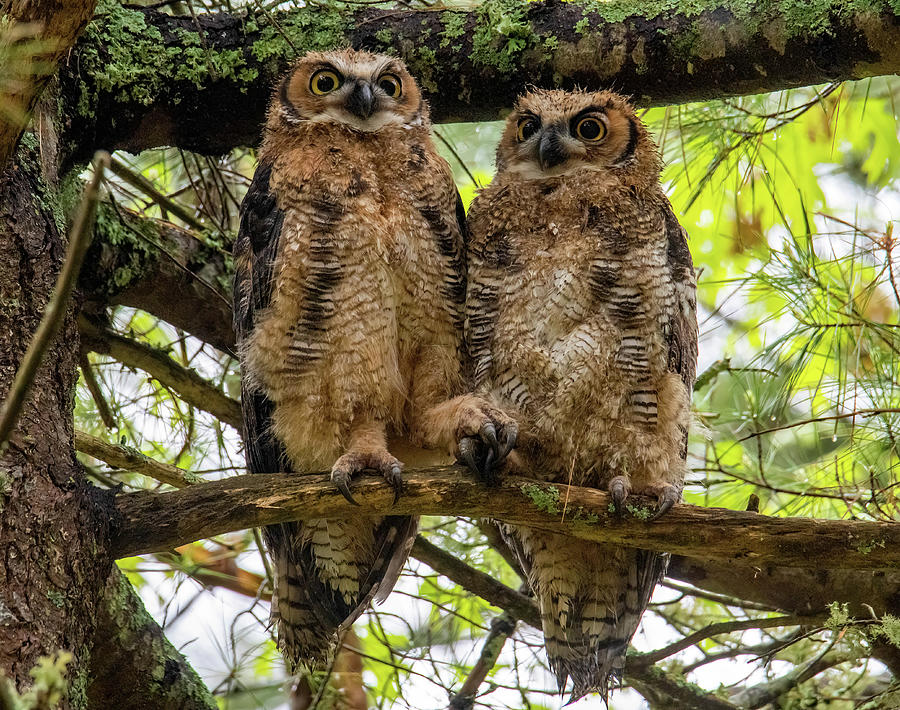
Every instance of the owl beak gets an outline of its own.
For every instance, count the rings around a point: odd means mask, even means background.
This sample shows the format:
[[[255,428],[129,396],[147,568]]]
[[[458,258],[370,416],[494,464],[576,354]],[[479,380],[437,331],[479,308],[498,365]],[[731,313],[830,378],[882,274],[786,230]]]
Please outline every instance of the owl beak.
[[[568,152],[564,143],[562,134],[563,128],[559,126],[551,126],[542,134],[539,146],[539,159],[542,170],[548,170],[565,162],[569,157]]]
[[[358,81],[355,85],[346,102],[346,109],[352,114],[362,120],[370,118],[374,112],[376,102],[376,98],[371,86],[368,82]]]

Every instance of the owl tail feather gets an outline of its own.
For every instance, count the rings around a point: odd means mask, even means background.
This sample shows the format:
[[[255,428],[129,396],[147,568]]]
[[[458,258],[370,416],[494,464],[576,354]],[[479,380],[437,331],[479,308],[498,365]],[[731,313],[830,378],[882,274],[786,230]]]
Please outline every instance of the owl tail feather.
[[[570,570],[553,567],[547,569],[531,568],[540,601],[544,635],[549,662],[562,695],[571,680],[571,693],[566,705],[576,701],[589,693],[598,693],[607,704],[610,689],[620,686],[624,672],[626,652],[657,582],[665,572],[667,556],[656,553],[598,545],[583,550],[584,558],[576,583],[566,585],[561,577]]]

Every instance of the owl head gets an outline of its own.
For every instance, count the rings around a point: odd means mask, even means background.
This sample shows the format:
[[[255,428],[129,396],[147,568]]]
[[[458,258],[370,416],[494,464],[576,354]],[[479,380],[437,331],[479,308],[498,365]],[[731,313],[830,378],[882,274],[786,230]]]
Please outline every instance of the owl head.
[[[636,168],[658,177],[660,163],[657,150],[644,125],[637,117],[632,106],[624,97],[609,91],[596,92],[552,90],[534,90],[520,97],[507,121],[497,152],[497,170],[513,172],[526,179],[548,179],[583,171],[633,172]]]
[[[284,78],[277,89],[272,108],[279,118],[289,126],[309,122],[340,124],[358,131],[373,132],[391,125],[411,125],[427,120],[427,109],[416,82],[401,61],[393,57],[348,49],[329,52],[310,52],[297,61]]]

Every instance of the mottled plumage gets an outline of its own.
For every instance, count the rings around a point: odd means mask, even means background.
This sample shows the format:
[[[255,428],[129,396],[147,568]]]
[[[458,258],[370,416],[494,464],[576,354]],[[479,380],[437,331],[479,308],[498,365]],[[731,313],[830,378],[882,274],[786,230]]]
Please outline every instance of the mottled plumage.
[[[465,290],[464,218],[449,168],[433,147],[427,106],[403,63],[393,58],[349,50],[305,55],[274,91],[256,173],[242,208],[242,221],[236,246],[235,327],[241,348],[247,462],[253,472],[332,470],[332,479],[349,498],[352,476],[367,468],[381,473],[399,494],[401,463],[435,462],[435,454],[422,451],[423,444],[452,446],[429,437],[423,424],[441,415],[429,412],[462,389],[461,351]],[[373,597],[384,598],[394,585],[416,533],[417,518],[375,515],[363,509],[351,520],[316,520],[268,527],[264,533],[277,577],[272,613],[287,662],[316,664],[329,657],[338,631],[352,623]]]
[[[679,498],[684,479],[691,390],[696,368],[697,332],[694,273],[686,239],[659,184],[660,162],[655,145],[625,99],[610,92],[536,91],[521,98],[509,119],[498,150],[498,172],[492,184],[477,197],[469,213],[470,244],[466,339],[475,361],[476,389],[519,420],[524,434],[514,463],[527,474],[550,481],[608,489],[620,507],[630,491],[658,496],[661,514]],[[529,576],[541,608],[548,657],[562,690],[571,677],[573,699],[595,690],[606,696],[611,676],[621,674],[627,646],[667,561],[663,555],[610,545],[593,544],[520,526],[501,525],[501,531]]]

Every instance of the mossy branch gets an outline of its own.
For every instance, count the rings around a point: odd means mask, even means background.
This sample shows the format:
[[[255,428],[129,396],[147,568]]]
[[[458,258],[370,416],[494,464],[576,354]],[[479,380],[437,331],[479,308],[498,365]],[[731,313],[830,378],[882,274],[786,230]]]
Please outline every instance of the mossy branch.
[[[770,517],[750,512],[680,505],[658,521],[648,522],[642,513],[654,504],[636,499],[630,514],[622,517],[611,511],[609,495],[589,488],[553,486],[511,476],[489,491],[460,467],[446,466],[405,472],[405,492],[392,507],[393,494],[380,479],[367,477],[354,481],[354,496],[374,515],[393,514],[398,515],[429,514],[486,517],[528,525],[583,539],[668,552],[705,560],[738,561],[748,565],[774,564],[784,567],[828,569],[894,569],[900,561],[900,526],[890,523]],[[228,478],[167,493],[136,492],[117,496],[117,534],[111,542],[116,558],[168,549],[190,542],[237,530],[300,519],[359,516],[361,510],[348,503],[325,475],[254,474]]]
[[[401,55],[419,81],[438,121],[493,120],[501,116],[524,86],[608,88],[633,95],[641,106],[710,99],[897,72],[900,68],[900,10],[893,0],[697,0],[684,4],[665,0],[569,1],[486,0],[473,9],[403,10],[344,4],[311,4],[274,13],[251,10],[245,15],[220,13],[184,18],[104,1],[62,74],[62,92],[72,121],[68,137],[76,160],[86,157],[96,146],[134,151],[166,145],[217,155],[239,145],[257,145],[271,86],[298,53],[349,45]]]

